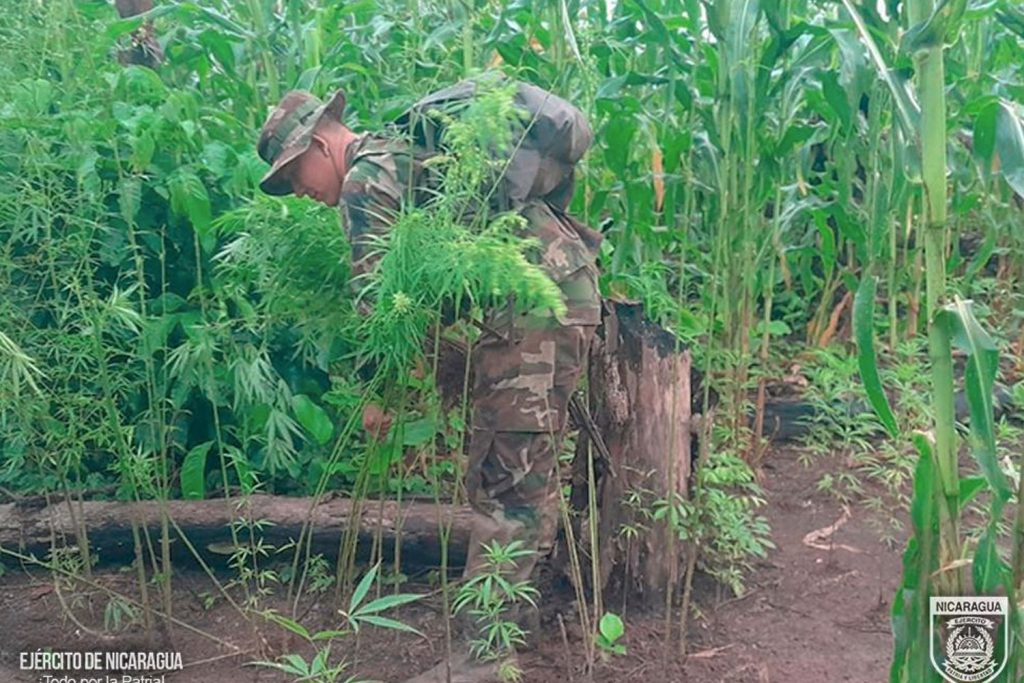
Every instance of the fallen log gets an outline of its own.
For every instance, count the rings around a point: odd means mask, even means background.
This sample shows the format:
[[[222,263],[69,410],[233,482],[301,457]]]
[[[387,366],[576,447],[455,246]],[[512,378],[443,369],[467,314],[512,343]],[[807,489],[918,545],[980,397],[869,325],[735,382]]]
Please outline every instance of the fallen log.
[[[185,534],[189,542],[206,557],[224,554],[223,546],[232,542],[230,524],[239,520],[264,520],[269,523],[258,532],[266,544],[279,547],[298,539],[308,518],[312,524],[312,552],[337,557],[340,539],[357,514],[360,535],[369,538],[379,533],[385,542],[385,556],[392,552],[397,528],[401,528],[402,557],[417,565],[432,565],[440,562],[439,522],[450,523],[449,558],[453,564],[463,561],[468,544],[471,513],[468,507],[437,506],[431,502],[363,501],[358,510],[354,500],[332,496],[311,509],[312,499],[258,494],[244,499],[185,500],[130,502],[107,501],[57,502],[40,507],[22,503],[0,505],[0,548],[44,557],[54,541],[58,547],[76,545],[76,531],[84,526],[91,547],[105,563],[133,558],[132,521],[144,527],[155,537],[159,535],[164,511]],[[176,557],[188,558],[192,555],[172,526],[173,549]]]

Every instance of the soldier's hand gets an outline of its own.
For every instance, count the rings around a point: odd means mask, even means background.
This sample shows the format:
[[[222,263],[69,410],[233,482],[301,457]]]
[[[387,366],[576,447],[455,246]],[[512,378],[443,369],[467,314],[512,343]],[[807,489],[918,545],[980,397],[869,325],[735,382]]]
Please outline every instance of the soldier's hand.
[[[387,435],[391,427],[393,420],[393,416],[390,412],[384,411],[381,407],[374,403],[368,403],[364,409],[362,419],[363,427],[369,436],[375,439],[382,439]]]

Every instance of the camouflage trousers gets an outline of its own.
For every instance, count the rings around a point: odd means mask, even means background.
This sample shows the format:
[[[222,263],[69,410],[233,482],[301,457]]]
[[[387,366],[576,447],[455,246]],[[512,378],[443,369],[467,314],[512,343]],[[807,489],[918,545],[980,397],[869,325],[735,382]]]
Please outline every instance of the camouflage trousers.
[[[540,324],[507,324],[504,336],[485,335],[474,348],[473,424],[468,452],[467,489],[474,514],[465,576],[476,575],[486,563],[485,544],[519,542],[532,553],[519,559],[512,580],[529,580],[538,561],[551,550],[556,535],[559,512],[559,482],[556,465],[567,418],[569,400],[586,365],[587,355],[596,325],[563,325],[552,319]]]

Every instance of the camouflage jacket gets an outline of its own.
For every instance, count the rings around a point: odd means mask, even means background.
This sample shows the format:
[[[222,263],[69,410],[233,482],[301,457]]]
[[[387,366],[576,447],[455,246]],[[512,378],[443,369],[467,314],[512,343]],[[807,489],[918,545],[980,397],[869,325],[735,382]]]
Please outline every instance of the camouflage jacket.
[[[352,248],[352,276],[357,278],[371,271],[377,262],[369,249],[373,237],[386,233],[395,217],[403,207],[421,205],[430,194],[428,176],[423,163],[429,155],[401,140],[365,134],[349,145],[346,151],[347,172],[342,186],[341,207],[343,223]],[[597,325],[600,321],[600,298],[597,287],[596,259],[602,236],[548,202],[539,200],[520,203],[517,211],[527,219],[530,235],[539,239],[542,248],[538,264],[562,290],[567,308],[566,316],[559,316],[558,322],[563,325]]]

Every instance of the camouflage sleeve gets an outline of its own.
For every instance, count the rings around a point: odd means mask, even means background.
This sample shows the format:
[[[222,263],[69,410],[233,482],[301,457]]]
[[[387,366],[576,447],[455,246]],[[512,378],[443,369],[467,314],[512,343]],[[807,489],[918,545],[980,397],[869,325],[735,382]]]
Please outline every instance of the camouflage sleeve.
[[[388,192],[389,184],[379,182],[379,169],[369,164],[356,164],[346,177],[341,197],[341,209],[343,222],[350,245],[352,262],[350,286],[353,296],[358,296],[359,292],[365,285],[364,276],[372,272],[380,259],[379,246],[375,243],[377,238],[386,236],[400,207],[399,194]],[[369,381],[376,374],[377,365],[367,358],[357,369],[357,373],[365,381]],[[360,300],[358,310],[363,316],[370,313],[372,302],[365,298]]]
[[[346,177],[341,197],[344,223],[352,249],[352,278],[357,281],[363,275],[372,272],[380,257],[376,241],[386,235],[401,205],[398,187],[385,175],[379,174],[375,168],[360,168],[356,165]]]

